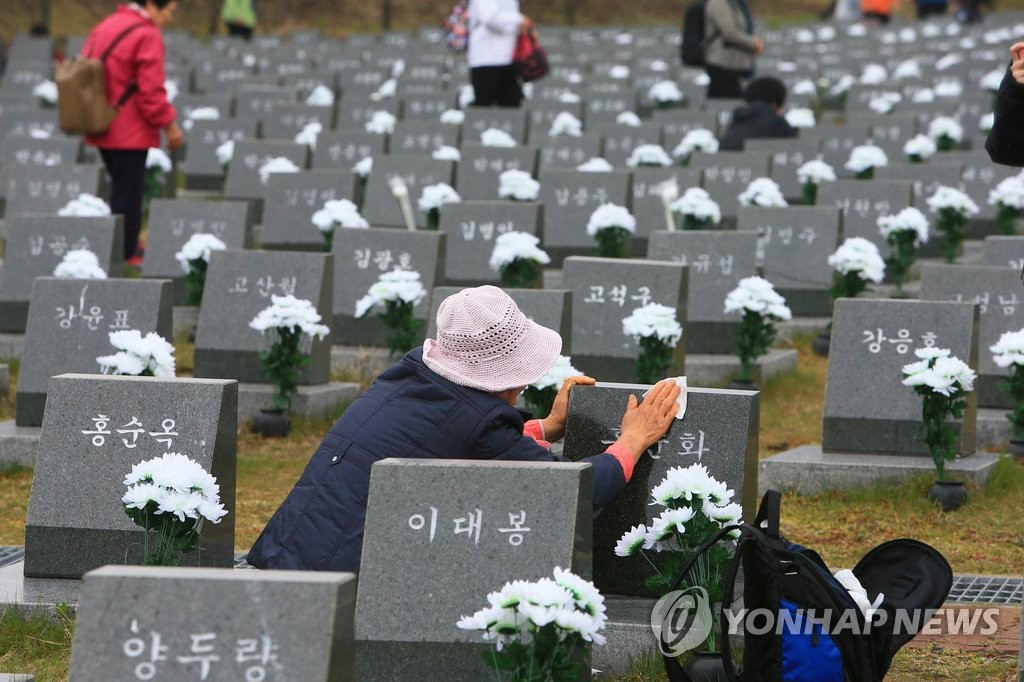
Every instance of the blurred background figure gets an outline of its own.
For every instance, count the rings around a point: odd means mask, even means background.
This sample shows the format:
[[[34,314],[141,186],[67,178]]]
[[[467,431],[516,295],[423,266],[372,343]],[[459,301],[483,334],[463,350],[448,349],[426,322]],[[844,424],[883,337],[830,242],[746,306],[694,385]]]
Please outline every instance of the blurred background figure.
[[[229,36],[240,37],[247,41],[251,39],[256,25],[255,0],[225,0],[220,17],[226,26]]]

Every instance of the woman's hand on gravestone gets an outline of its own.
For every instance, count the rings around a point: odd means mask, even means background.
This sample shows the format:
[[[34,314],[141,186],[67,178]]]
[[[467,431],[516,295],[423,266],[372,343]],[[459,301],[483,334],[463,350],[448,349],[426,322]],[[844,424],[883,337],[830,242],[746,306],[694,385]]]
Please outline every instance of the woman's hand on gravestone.
[[[630,395],[621,424],[621,434],[616,443],[627,447],[633,455],[635,461],[639,459],[648,448],[656,443],[669,429],[677,413],[678,408],[677,401],[682,391],[673,379],[660,381],[649,393],[641,405],[635,395]]]
[[[1024,42],[1017,42],[1010,49],[1012,59],[1011,70],[1011,74],[1018,83],[1024,84]]]
[[[551,442],[555,442],[561,439],[564,434],[567,417],[569,396],[572,387],[576,385],[594,385],[596,380],[588,376],[581,375],[566,378],[555,397],[550,414],[542,422],[545,439]]]

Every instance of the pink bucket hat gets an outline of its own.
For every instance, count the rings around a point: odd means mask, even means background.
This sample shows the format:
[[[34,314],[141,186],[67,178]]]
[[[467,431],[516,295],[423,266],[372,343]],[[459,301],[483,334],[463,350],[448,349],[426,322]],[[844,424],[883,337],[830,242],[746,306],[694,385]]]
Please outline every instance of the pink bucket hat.
[[[554,363],[560,353],[562,342],[559,334],[530,320],[521,312],[512,298],[499,288],[491,285],[465,289],[446,298],[440,305],[437,315],[437,339],[427,339],[423,346],[423,361],[432,371],[457,384],[491,393],[527,386],[542,378]]]

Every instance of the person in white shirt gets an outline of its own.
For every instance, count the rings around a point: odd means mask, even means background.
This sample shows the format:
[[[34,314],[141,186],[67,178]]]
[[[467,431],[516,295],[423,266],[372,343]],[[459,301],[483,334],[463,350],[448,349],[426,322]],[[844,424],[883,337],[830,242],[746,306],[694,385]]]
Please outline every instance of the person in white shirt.
[[[513,65],[513,56],[518,36],[533,29],[533,21],[519,12],[519,0],[470,0],[468,7],[470,32],[468,40],[467,55],[476,106],[520,107],[523,96],[521,86]]]

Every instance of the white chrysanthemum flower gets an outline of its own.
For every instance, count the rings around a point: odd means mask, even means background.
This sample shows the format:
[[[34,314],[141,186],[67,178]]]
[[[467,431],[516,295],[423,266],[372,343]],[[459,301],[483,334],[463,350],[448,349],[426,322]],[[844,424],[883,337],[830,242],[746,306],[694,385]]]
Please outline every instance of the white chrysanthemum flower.
[[[97,361],[103,373],[139,375],[147,371],[153,376],[159,378],[175,378],[174,346],[152,331],[144,336],[137,330],[120,330],[109,333],[108,337],[111,344],[119,352],[113,355],[97,357]]]
[[[234,140],[228,140],[216,147],[215,154],[221,166],[227,166],[232,161],[234,152],[235,142]]]
[[[583,133],[583,124],[577,117],[568,112],[563,111],[557,114],[553,120],[549,129],[548,134],[553,137],[560,136],[580,137]]]
[[[848,170],[855,173],[861,173],[869,169],[888,165],[888,158],[883,149],[875,145],[868,144],[855,147],[852,149],[849,157],[844,167]]]
[[[1000,205],[1020,210],[1024,210],[1024,173],[1022,173],[1002,180],[997,185],[989,194],[988,201],[989,205]]]
[[[685,216],[691,216],[699,221],[709,221],[714,224],[720,224],[722,215],[720,207],[705,190],[699,187],[690,187],[679,198],[670,203],[670,211]]]
[[[617,556],[624,557],[632,556],[643,547],[647,533],[647,528],[643,525],[637,525],[628,530],[617,543],[614,552]]]
[[[640,127],[642,123],[641,119],[633,111],[623,111],[616,116],[616,124],[619,125],[629,127]]]
[[[55,82],[48,80],[42,80],[33,87],[32,95],[51,105],[56,104],[58,97],[58,90]]]
[[[662,104],[679,102],[683,100],[684,96],[677,83],[671,80],[663,80],[651,86],[647,93],[648,98]]]
[[[483,146],[495,147],[510,148],[518,146],[515,139],[505,131],[494,128],[490,128],[481,133],[480,139]]]
[[[979,120],[979,129],[983,132],[990,132],[994,126],[994,113],[990,112],[982,115]]]
[[[213,251],[227,249],[226,244],[220,239],[214,235],[206,233],[194,233],[174,256],[186,273],[190,270],[190,261],[197,260],[209,261],[210,255]]]
[[[870,85],[876,85],[886,83],[889,78],[888,72],[883,65],[870,63],[865,65],[859,80],[861,84]]]
[[[527,171],[511,169],[503,172],[499,175],[499,181],[498,194],[500,198],[513,199],[519,201],[536,201],[539,195],[540,185]]]
[[[651,490],[652,506],[657,505],[675,508],[682,502],[689,502],[695,498],[707,498],[707,490],[712,487],[712,481],[716,482],[709,474],[706,467],[701,464],[695,464],[688,467],[673,467],[667,471],[662,481]]]
[[[419,273],[411,270],[395,270],[381,274],[377,282],[370,286],[367,294],[357,301],[354,316],[358,318],[362,317],[375,306],[390,301],[399,301],[415,305],[419,303],[428,293],[421,283]]]
[[[393,134],[397,120],[395,116],[389,112],[385,111],[374,111],[366,123],[364,127],[367,132],[375,134]]]
[[[789,320],[792,316],[791,311],[785,304],[785,299],[776,292],[772,284],[761,277],[754,276],[742,279],[736,288],[729,292],[725,300],[725,313],[744,312],[748,311],[756,313],[764,317],[771,317],[780,320]]]
[[[694,152],[698,151],[710,153],[716,153],[719,149],[719,142],[711,131],[703,128],[697,128],[687,132],[677,146],[673,149],[672,154],[675,158],[687,157]]]
[[[947,354],[924,358],[924,362],[912,363],[903,367],[904,373],[903,385],[910,386],[927,386],[935,393],[946,396],[950,396],[959,391],[971,392],[977,375],[968,365],[961,360],[949,354],[948,349],[937,349]]]
[[[370,155],[362,159],[352,167],[353,172],[361,178],[366,179],[372,171],[373,165],[373,159]]]
[[[762,177],[752,180],[746,189],[738,195],[738,201],[743,206],[778,207],[787,207],[788,203],[785,199],[778,184],[769,178]]]
[[[432,151],[432,158],[435,160],[450,161],[459,162],[461,159],[461,153],[458,148],[448,145],[443,145]]]
[[[881,283],[884,277],[885,265],[877,246],[869,240],[859,237],[852,237],[846,239],[833,254],[828,257],[828,264],[839,273],[844,275],[855,271],[861,279],[877,283]]]
[[[583,172],[611,172],[615,169],[606,159],[599,157],[594,157],[576,167],[576,170]]]
[[[869,103],[869,107],[874,113],[886,114],[890,113],[897,104],[902,101],[902,95],[897,92],[891,91],[881,93],[874,98]]]
[[[598,207],[589,218],[586,229],[589,236],[594,237],[599,230],[611,228],[621,228],[631,233],[635,233],[636,227],[636,221],[633,215],[624,207],[609,203],[605,203]]]
[[[896,66],[892,73],[892,77],[897,80],[914,79],[919,79],[923,77],[923,72],[917,60],[913,59],[907,59]]]
[[[802,79],[793,85],[792,92],[794,96],[813,96],[817,95],[818,88],[816,83],[812,80],[808,79]]]
[[[249,323],[249,327],[262,333],[281,328],[285,328],[300,332],[309,336],[322,339],[331,332],[326,325],[320,324],[322,318],[311,301],[304,299],[299,299],[292,295],[284,296],[271,295],[272,304],[259,312]]]
[[[306,124],[299,133],[296,134],[294,141],[299,144],[303,144],[315,151],[317,144],[318,137],[323,130],[323,125],[315,120]]]
[[[843,74],[832,86],[829,91],[832,96],[841,96],[847,93],[856,82],[855,77],[850,74]]]
[[[65,253],[62,260],[56,267],[53,273],[54,277],[65,279],[107,279],[107,274],[100,265],[98,258],[93,252],[87,249],[74,249]]]
[[[945,79],[936,84],[933,89],[936,97],[955,98],[960,97],[963,93],[963,84],[957,79]]]
[[[1024,329],[1016,331],[1008,331],[1002,334],[997,342],[988,348],[993,354],[993,360],[998,367],[1005,368],[1015,365],[1024,365]]]
[[[489,263],[492,270],[499,271],[503,267],[509,265],[517,260],[528,260],[543,264],[551,263],[549,255],[538,246],[540,240],[535,236],[524,232],[512,231],[500,235],[495,239],[494,248]]]
[[[464,109],[474,103],[475,99],[475,92],[471,84],[464,84],[459,88],[458,100],[458,104],[461,109]]]
[[[638,342],[641,338],[654,337],[662,341],[671,347],[675,347],[682,335],[683,330],[676,317],[676,310],[670,307],[655,303],[650,303],[637,309],[621,321],[624,335],[632,337]]]
[[[909,156],[913,157],[917,157],[923,160],[930,158],[937,152],[937,146],[932,138],[923,134],[918,134],[906,142],[903,148],[903,152]]]
[[[955,119],[945,116],[938,116],[929,123],[927,135],[936,141],[945,138],[957,143],[961,142],[963,138],[963,128]]]
[[[687,507],[676,509],[667,509],[660,515],[653,520],[649,532],[649,536],[658,541],[664,540],[677,533],[685,533],[687,523],[691,521],[695,515],[694,509]]]
[[[382,82],[377,91],[371,94],[371,100],[378,101],[382,99],[387,99],[394,98],[397,92],[397,82],[394,78],[390,78]]]
[[[975,216],[981,211],[976,203],[965,193],[958,189],[947,186],[939,186],[930,198],[926,199],[926,203],[931,211],[937,213],[945,209],[951,210],[963,216]]]
[[[656,59],[649,62],[648,69],[656,73],[663,73],[669,71],[669,66],[664,60]]]
[[[558,567],[554,568],[554,581],[570,592],[575,602],[575,606],[590,615],[596,617],[601,617],[606,611],[605,600],[593,583],[578,576],[568,570]]]
[[[631,71],[629,67],[624,65],[615,65],[610,68],[608,74],[609,78],[616,80],[624,80],[630,78]]]
[[[157,168],[162,172],[170,172],[172,169],[172,163],[170,158],[161,148],[148,148],[145,166],[148,169],[153,168]]]
[[[571,365],[571,358],[565,356],[559,355],[552,366],[548,370],[546,374],[531,385],[532,386],[539,389],[552,388],[559,389],[562,385],[565,379],[576,376],[582,375],[582,373]]]
[[[930,88],[923,88],[913,93],[911,97],[911,101],[916,104],[931,103],[935,101],[936,97],[935,91]]]
[[[628,167],[635,168],[643,166],[658,167],[667,167],[673,165],[672,159],[660,145],[652,144],[644,144],[634,148],[626,161]]]
[[[183,123],[182,127],[187,131],[191,130],[195,121],[206,120],[220,120],[220,113],[218,109],[214,107],[197,107],[188,112]]]
[[[348,199],[330,200],[325,202],[324,206],[313,214],[312,219],[313,224],[322,232],[333,231],[336,227],[355,229],[364,229],[370,227],[369,223],[361,215],[356,205]]]
[[[824,182],[833,182],[837,180],[835,172],[831,165],[819,159],[815,159],[806,162],[797,169],[797,175],[798,181],[801,185],[811,183],[815,185],[819,185]]]
[[[104,201],[98,197],[87,193],[81,193],[58,211],[57,216],[94,217],[110,216],[111,212],[109,205]]]
[[[1004,68],[997,68],[985,74],[980,82],[981,87],[994,92],[998,91],[1006,72]]]
[[[423,187],[418,202],[419,209],[424,212],[429,212],[449,203],[457,203],[461,201],[461,197],[452,187],[445,183],[438,183]]]
[[[558,95],[557,100],[559,103],[568,104],[575,104],[581,102],[581,97],[575,93],[569,92],[563,92]]]
[[[305,101],[306,105],[326,107],[333,106],[335,102],[335,96],[333,90],[322,84],[317,84],[307,97]]]
[[[447,125],[463,125],[465,118],[465,114],[463,111],[455,109],[450,109],[443,111],[439,118],[440,122]]]
[[[141,483],[136,485],[132,485],[122,497],[122,503],[126,508],[143,509],[152,502],[158,505],[165,493],[164,489],[151,483]]]
[[[786,121],[794,128],[812,128],[816,126],[816,121],[813,110],[808,108],[794,108],[787,111],[785,116]]]
[[[294,162],[284,157],[275,157],[268,160],[260,166],[258,171],[261,183],[265,185],[268,181],[270,175],[280,173],[296,173],[301,170]]]
[[[877,223],[883,237],[888,238],[891,234],[901,231],[911,231],[915,233],[915,245],[927,243],[929,236],[929,229],[928,220],[922,212],[915,207],[907,207],[895,215],[885,215],[878,218]]]

